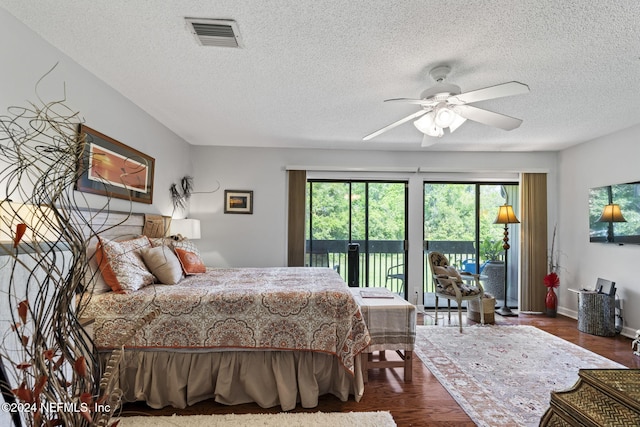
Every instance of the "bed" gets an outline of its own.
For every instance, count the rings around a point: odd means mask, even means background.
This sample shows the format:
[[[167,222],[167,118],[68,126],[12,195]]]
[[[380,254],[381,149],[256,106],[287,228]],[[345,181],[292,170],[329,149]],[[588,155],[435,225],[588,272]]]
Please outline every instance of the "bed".
[[[204,272],[183,277],[175,284],[149,284],[131,292],[94,293],[83,302],[82,318],[93,320],[94,344],[105,361],[112,349],[117,348],[139,318],[151,312],[158,314],[150,323],[135,331],[125,348],[125,356],[119,368],[119,384],[125,401],[144,401],[154,409],[169,406],[182,408],[207,399],[230,405],[253,402],[265,408],[279,405],[283,411],[294,409],[297,403],[306,408],[317,407],[319,396],[329,393],[346,402],[351,396],[359,402],[364,390],[360,356],[371,340],[359,308],[343,279],[333,269],[310,267],[275,267],[271,268],[206,268]]]

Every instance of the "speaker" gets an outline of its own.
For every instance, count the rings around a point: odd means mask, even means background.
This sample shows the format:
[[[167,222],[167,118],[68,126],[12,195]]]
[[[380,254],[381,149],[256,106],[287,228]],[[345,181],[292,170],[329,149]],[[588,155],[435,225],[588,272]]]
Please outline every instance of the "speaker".
[[[347,274],[348,279],[347,282],[349,287],[359,287],[359,243],[349,243],[348,248],[348,257],[347,261],[348,275]]]

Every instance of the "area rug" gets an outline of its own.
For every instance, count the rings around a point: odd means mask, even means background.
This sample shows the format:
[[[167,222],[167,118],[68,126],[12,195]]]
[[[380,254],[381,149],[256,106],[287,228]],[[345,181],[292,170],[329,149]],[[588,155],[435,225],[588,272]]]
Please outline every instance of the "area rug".
[[[532,326],[524,325],[496,326],[466,326],[461,334],[457,327],[417,326],[417,332],[415,353],[475,423],[479,426],[538,426],[541,417],[549,406],[551,391],[565,390],[574,385],[578,379],[578,370],[593,368],[625,368],[624,366],[591,352]]]
[[[325,413],[320,412],[308,413],[247,414],[240,415],[234,414],[222,415],[160,416],[146,417],[142,416],[128,417],[121,417],[118,427],[203,427],[207,426],[224,427],[248,427],[252,426],[271,427],[324,427],[328,426],[335,427],[393,427],[397,425],[388,411],[373,412]]]

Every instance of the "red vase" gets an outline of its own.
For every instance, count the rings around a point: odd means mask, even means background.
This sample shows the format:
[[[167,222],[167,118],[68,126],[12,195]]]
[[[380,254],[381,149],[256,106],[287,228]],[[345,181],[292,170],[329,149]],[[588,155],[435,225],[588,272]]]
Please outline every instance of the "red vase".
[[[545,298],[546,314],[550,317],[556,317],[557,309],[557,296],[554,291],[553,287],[549,287]]]

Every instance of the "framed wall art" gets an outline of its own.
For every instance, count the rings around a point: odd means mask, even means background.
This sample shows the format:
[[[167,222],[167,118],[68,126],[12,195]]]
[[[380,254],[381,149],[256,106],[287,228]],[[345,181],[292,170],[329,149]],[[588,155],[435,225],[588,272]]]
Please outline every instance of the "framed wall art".
[[[224,195],[225,202],[224,203],[224,213],[245,214],[253,214],[253,191],[243,190],[225,190]]]
[[[150,204],[153,198],[154,158],[132,148],[84,125],[80,125],[79,135],[86,138],[83,150],[78,159],[78,178],[75,188],[79,191]]]

